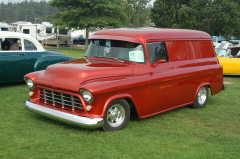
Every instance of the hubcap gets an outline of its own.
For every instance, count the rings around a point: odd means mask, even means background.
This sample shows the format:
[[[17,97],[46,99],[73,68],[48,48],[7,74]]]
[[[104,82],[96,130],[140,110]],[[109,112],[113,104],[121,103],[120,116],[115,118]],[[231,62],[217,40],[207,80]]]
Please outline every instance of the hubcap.
[[[200,105],[204,104],[207,98],[207,89],[205,87],[201,87],[198,93],[198,100],[199,104],[202,104]]]
[[[108,111],[107,114],[107,120],[108,124],[112,127],[119,127],[117,126],[121,125],[125,118],[125,110],[122,105],[118,104],[114,104],[116,105],[111,106]]]

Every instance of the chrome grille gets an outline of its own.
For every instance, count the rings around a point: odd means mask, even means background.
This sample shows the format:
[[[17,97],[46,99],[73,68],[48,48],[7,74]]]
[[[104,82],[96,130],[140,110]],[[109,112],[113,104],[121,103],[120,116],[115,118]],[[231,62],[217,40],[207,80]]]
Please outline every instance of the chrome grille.
[[[79,109],[83,109],[82,104],[79,98],[76,96],[68,94],[61,93],[49,90],[44,89],[40,89],[40,99],[44,101],[44,103],[48,104],[50,103],[54,106],[61,106],[63,109],[67,107],[73,109],[71,110]]]

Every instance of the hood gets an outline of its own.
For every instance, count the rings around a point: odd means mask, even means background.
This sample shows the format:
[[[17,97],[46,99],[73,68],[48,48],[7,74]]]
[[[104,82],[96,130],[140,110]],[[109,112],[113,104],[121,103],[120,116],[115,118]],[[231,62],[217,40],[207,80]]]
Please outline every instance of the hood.
[[[103,80],[107,78],[119,76],[126,76],[131,75],[133,74],[132,67],[133,65],[125,63],[120,62],[116,60],[109,60],[83,59],[79,59],[77,60],[69,61],[52,65],[48,66],[46,70],[41,73],[35,81],[36,83],[52,87],[56,87],[62,89],[66,89],[74,91],[78,91],[81,84],[90,80],[99,79],[103,78]]]

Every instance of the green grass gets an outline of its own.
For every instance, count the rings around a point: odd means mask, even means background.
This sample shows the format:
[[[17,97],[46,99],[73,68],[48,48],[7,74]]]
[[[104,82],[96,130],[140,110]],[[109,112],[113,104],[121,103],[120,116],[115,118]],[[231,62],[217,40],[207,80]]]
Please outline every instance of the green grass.
[[[181,108],[146,119],[139,119],[133,114],[126,128],[120,131],[112,132],[104,132],[97,129],[91,130],[76,127],[49,119],[25,110],[23,106],[25,101],[29,98],[28,94],[29,90],[24,83],[20,83],[4,84],[0,85],[0,95],[1,99],[0,106],[0,159],[24,159],[28,158],[33,159],[50,159],[54,158],[81,159],[116,159],[120,158],[127,159],[152,159],[156,158],[167,159],[240,159],[240,97],[240,77],[225,77],[223,80],[234,83],[227,86],[227,90],[210,97],[207,106],[203,109],[191,109],[187,107]],[[70,54],[72,50],[63,50]]]
[[[70,50],[70,47],[59,47],[59,49],[56,48],[58,47],[51,47],[49,46],[45,47],[45,49],[50,50],[52,50],[60,52],[67,56],[73,57],[73,58],[77,59],[81,58],[85,55],[85,51],[81,48],[83,47],[78,47],[74,45],[72,50],[71,48]]]

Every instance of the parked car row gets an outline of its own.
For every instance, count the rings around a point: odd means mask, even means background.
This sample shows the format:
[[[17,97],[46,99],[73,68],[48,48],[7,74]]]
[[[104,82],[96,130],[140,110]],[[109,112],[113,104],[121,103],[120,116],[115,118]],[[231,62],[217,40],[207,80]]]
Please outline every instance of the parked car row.
[[[88,128],[101,128],[106,131],[122,130],[127,124],[130,117],[130,111],[135,109],[139,118],[146,118],[177,108],[189,105],[193,108],[202,108],[206,106],[209,94],[214,95],[225,89],[223,82],[223,74],[240,74],[240,47],[231,47],[225,44],[218,44],[214,53],[211,36],[204,32],[184,29],[139,28],[121,28],[119,29],[108,29],[97,32],[89,38],[90,44],[84,58],[75,60],[58,52],[45,50],[37,40],[28,35],[14,32],[0,31],[0,84],[10,82],[22,81],[23,77],[30,91],[29,93],[30,97],[25,103],[25,108],[31,111],[59,121],[78,126]],[[85,44],[85,40],[82,36],[78,36],[73,39],[74,44]]]

